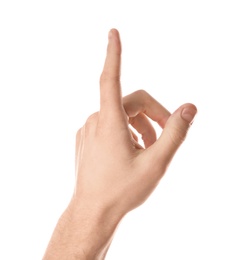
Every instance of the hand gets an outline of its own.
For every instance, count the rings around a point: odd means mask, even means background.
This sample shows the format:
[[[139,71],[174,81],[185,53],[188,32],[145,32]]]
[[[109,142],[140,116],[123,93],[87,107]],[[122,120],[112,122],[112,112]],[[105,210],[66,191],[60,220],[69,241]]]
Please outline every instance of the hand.
[[[76,177],[75,192],[69,205],[59,220],[44,256],[43,260],[62,259],[104,259],[111,242],[114,233],[120,221],[126,213],[141,205],[148,197],[155,188],[167,169],[175,153],[183,141],[197,111],[195,106],[191,104],[182,105],[172,114],[147,93],[141,89],[127,96],[122,99],[120,81],[121,45],[118,31],[114,29],[109,32],[109,40],[106,59],[100,81],[100,111],[90,116],[83,127],[77,132],[76,141]],[[147,117],[158,123],[163,129],[161,136],[157,140],[155,131]],[[142,136],[144,143],[144,148],[137,142],[137,138],[128,125],[133,126]]]
[[[118,31],[114,29],[109,32],[109,43],[107,49],[107,55],[102,74],[100,78],[100,112],[94,114],[89,117],[83,127],[78,131],[76,141],[76,174],[77,178],[76,183],[75,196],[81,200],[90,202],[98,207],[105,208],[111,208],[119,214],[124,215],[131,210],[142,204],[155,188],[167,169],[175,153],[185,138],[189,128],[197,111],[195,106],[191,104],[185,104],[180,107],[172,114],[148,94],[144,91],[140,90],[122,99],[121,93],[120,76],[121,52],[121,45]],[[163,129],[161,136],[156,141],[156,134],[147,117],[157,122]],[[137,137],[131,131],[129,127],[129,123],[141,134],[145,145],[145,149],[137,143]]]

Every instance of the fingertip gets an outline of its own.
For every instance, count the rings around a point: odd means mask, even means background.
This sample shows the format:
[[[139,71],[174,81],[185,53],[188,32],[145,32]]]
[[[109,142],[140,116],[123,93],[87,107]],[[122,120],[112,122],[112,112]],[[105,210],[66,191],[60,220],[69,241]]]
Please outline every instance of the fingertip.
[[[118,37],[119,39],[119,32],[116,28],[112,28],[112,30],[111,28],[108,34],[108,38],[109,40],[115,37]]]
[[[121,55],[121,49],[122,49],[121,45],[121,41],[119,31],[115,28],[113,28],[109,31],[108,36],[108,40],[109,42],[108,47],[110,51],[111,49],[111,51],[116,53],[117,55]]]

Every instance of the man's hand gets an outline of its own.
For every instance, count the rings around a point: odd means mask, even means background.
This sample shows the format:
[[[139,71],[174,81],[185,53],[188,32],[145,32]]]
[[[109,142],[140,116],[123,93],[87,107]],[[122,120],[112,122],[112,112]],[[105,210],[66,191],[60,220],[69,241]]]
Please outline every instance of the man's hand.
[[[107,251],[116,228],[123,216],[143,203],[153,191],[163,176],[175,153],[182,143],[197,111],[196,107],[191,104],[185,104],[181,106],[172,114],[146,92],[142,90],[137,91],[123,98],[121,92],[120,76],[121,58],[121,44],[118,31],[113,28],[109,33],[109,40],[106,59],[100,79],[100,111],[90,116],[83,127],[77,132],[76,141],[76,178],[75,191],[71,203],[59,222],[52,239],[50,250],[53,254],[48,251],[47,256],[55,254],[60,248],[59,244],[64,244],[64,255],[68,254],[71,258],[64,258],[60,255],[61,259],[103,259]],[[161,136],[157,140],[155,131],[148,118],[158,123],[163,129]],[[128,125],[132,126],[143,136],[144,148],[137,142],[137,138]],[[56,259],[47,257],[43,259]],[[66,251],[66,247],[71,248]]]
[[[186,104],[177,109],[172,115],[161,105],[148,94],[141,90],[127,96],[122,101],[121,92],[120,79],[121,45],[118,31],[112,29],[109,34],[109,42],[107,50],[107,55],[103,71],[100,80],[100,99],[101,105],[100,112],[94,114],[90,116],[85,124],[77,133],[76,164],[76,172],[77,176],[75,197],[82,199],[87,198],[95,203],[97,202],[103,207],[110,207],[121,214],[125,214],[145,201],[161,179],[173,156],[185,137],[196,112],[195,106],[190,104]],[[129,122],[141,134],[145,144],[146,149],[143,149],[136,141],[136,137],[131,132],[129,128]],[[156,141],[156,135],[154,130],[147,117],[147,116],[158,123],[163,129],[162,135]]]

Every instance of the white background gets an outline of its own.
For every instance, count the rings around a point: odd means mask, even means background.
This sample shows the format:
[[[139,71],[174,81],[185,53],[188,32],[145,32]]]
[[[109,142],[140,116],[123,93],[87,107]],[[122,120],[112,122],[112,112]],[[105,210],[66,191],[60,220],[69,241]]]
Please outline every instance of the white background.
[[[183,103],[192,101],[198,108],[199,112],[186,140],[174,159],[167,173],[153,194],[144,205],[128,214],[121,224],[107,256],[107,260],[160,259],[178,260],[189,259],[194,260],[249,259],[249,168],[248,164],[249,126],[248,92],[249,82],[249,1],[233,0],[186,1],[182,0],[166,1],[109,1],[61,1],[50,0],[36,1],[22,1],[0,0],[0,7],[0,245],[0,259],[23,259],[28,260],[41,259],[56,223],[72,195],[74,182],[74,156],[75,134],[89,115],[99,109],[99,76],[104,62],[108,30],[114,27],[120,31],[123,45],[122,84],[124,96],[138,89],[144,89],[172,112]]]

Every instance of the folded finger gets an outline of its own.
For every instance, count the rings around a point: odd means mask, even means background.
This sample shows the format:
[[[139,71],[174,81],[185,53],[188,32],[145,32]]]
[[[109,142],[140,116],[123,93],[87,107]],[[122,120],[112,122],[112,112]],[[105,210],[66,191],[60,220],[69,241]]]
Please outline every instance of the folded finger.
[[[164,127],[166,122],[171,114],[166,108],[165,108],[157,101],[145,91],[144,90],[140,90],[124,97],[123,100],[123,105],[126,112],[129,117],[134,117],[140,113],[144,113],[145,114],[154,121],[158,123],[163,129]]]
[[[136,117],[131,117],[129,118],[129,122],[136,130],[141,136],[144,143],[145,148],[147,148],[153,144],[156,140],[156,133],[152,125],[146,115],[142,113],[140,113],[135,116]]]

